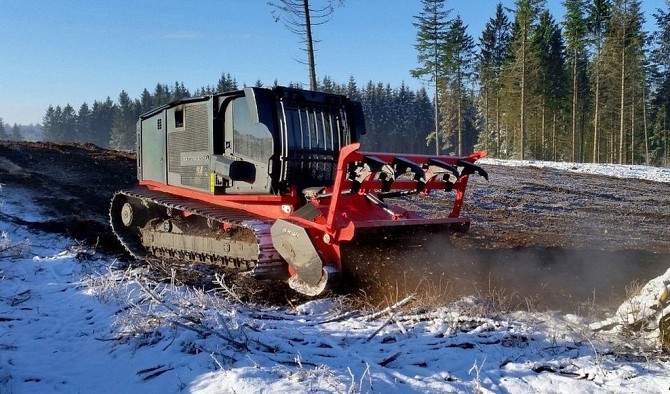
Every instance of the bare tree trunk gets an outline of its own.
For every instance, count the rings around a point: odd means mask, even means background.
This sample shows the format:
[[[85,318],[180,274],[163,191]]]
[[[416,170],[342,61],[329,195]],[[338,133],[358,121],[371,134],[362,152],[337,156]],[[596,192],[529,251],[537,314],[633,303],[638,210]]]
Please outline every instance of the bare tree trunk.
[[[500,103],[499,90],[496,94],[496,157],[500,158],[501,139],[500,136],[501,132],[500,131]]]
[[[439,112],[438,107],[439,109],[438,90],[436,85],[435,92],[435,100],[434,98],[435,106],[434,112],[435,120],[435,137],[436,151],[436,155],[440,155],[440,148],[439,127]]]
[[[525,110],[526,105],[525,101],[526,99],[525,95],[526,91],[526,49],[527,33],[524,27],[524,40],[522,44],[522,54],[521,65],[522,69],[521,76],[521,88],[520,111],[520,136],[521,140],[520,145],[521,152],[520,153],[520,159],[524,160],[525,156],[525,152],[526,122],[525,123],[526,117]]]
[[[596,66],[595,87],[594,119],[594,129],[593,152],[593,162],[598,164],[599,160],[599,114],[600,106],[599,108],[600,90],[600,71],[597,64]]]
[[[620,117],[619,142],[619,164],[624,164],[624,159],[625,123],[625,70],[626,72],[625,63],[625,48],[623,48],[621,54],[621,67],[620,100],[620,107],[619,111]]]
[[[483,129],[485,134],[484,137],[484,149],[487,150],[489,149],[489,133],[490,129],[489,114],[489,100],[488,87],[484,87],[484,108],[485,112],[484,119],[484,127]]]
[[[664,160],[664,166],[668,166],[669,155],[668,146],[668,137],[667,118],[667,114],[663,121],[664,127]]]
[[[539,146],[540,152],[540,157],[543,161],[545,159],[544,152],[545,139],[546,119],[546,111],[545,98],[543,95],[542,99],[542,103],[541,124],[540,147]]]
[[[459,86],[457,97],[456,98],[458,103],[457,108],[458,113],[457,114],[458,141],[458,151],[457,153],[459,156],[462,155],[463,136],[462,115],[462,94]]]
[[[631,93],[632,93],[630,109],[631,123],[631,130],[630,159],[630,164],[635,164],[634,160],[635,156],[635,140],[634,142],[635,134],[635,104],[634,106],[635,100],[635,89],[633,89]]]
[[[317,86],[315,68],[315,61],[313,45],[313,40],[312,36],[310,15],[309,2],[308,0],[303,0],[303,4],[305,16],[307,49],[308,57],[309,76],[310,82],[310,90],[315,91],[317,90]]]
[[[642,97],[643,113],[643,121],[645,152],[645,164],[649,166],[649,147],[648,126],[647,122],[646,93],[646,84],[643,80],[643,93]]]
[[[577,55],[576,50],[573,54],[573,65],[572,69],[573,75],[573,84],[572,107],[572,161],[576,163],[576,136],[577,114],[577,102],[578,98],[577,83]]]
[[[440,155],[440,149],[439,126],[439,102],[438,95],[439,91],[438,86],[438,72],[437,68],[438,60],[438,54],[436,49],[434,53],[435,65],[434,73],[435,89],[435,100],[434,98],[435,104],[434,112],[435,122],[435,137],[436,151],[436,155]]]
[[[557,121],[556,117],[557,117],[555,110],[553,114],[552,127],[552,153],[553,159],[555,162],[557,158],[556,145],[557,141],[556,140],[556,127]]]

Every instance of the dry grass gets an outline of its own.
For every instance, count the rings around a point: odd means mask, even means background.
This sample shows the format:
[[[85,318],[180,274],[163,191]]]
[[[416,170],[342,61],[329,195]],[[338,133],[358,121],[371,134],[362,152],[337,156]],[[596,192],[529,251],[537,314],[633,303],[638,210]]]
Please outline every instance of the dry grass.
[[[426,310],[449,305],[465,298],[472,299],[471,308],[461,311],[471,316],[491,317],[504,313],[517,311],[536,312],[540,307],[542,300],[542,293],[532,297],[521,297],[518,292],[493,286],[490,280],[487,290],[476,289],[471,292],[460,290],[443,275],[437,280],[424,277],[418,284],[412,286],[403,278],[388,286],[386,292],[377,294],[371,298],[364,293],[360,293],[358,300],[366,310],[377,311],[398,303],[405,298],[411,295],[414,300],[408,307],[414,310]]]
[[[26,256],[29,254],[31,245],[29,240],[27,239],[19,242],[15,242],[10,239],[9,234],[3,231],[0,235],[0,257],[7,258],[18,258]]]
[[[662,316],[659,322],[659,336],[661,348],[664,352],[670,353],[670,313]]]

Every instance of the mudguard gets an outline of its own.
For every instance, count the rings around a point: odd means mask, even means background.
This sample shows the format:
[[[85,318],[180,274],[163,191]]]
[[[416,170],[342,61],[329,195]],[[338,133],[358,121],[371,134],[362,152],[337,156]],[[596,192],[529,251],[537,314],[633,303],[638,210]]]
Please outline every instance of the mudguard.
[[[272,241],[275,248],[287,262],[301,280],[310,286],[318,286],[322,278],[324,265],[305,228],[285,220],[279,219],[271,226],[271,231]]]

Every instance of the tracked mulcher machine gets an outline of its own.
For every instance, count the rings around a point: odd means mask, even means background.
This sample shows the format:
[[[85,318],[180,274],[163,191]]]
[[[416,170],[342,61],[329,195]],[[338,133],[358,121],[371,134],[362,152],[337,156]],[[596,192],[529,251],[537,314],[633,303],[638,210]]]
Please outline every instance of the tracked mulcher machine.
[[[335,284],[347,262],[342,260],[341,247],[355,239],[383,236],[417,231],[467,230],[470,220],[459,216],[469,175],[476,173],[488,178],[486,172],[473,163],[487,153],[481,152],[464,157],[359,152],[359,138],[366,132],[361,105],[343,96],[282,87],[270,88],[253,88],[176,101],[141,115],[137,125],[137,187],[117,192],[112,199],[110,212],[111,226],[121,242],[134,257],[141,259],[151,256],[191,263],[211,264],[249,273],[256,278],[288,281],[293,289],[306,295],[320,295]],[[453,192],[455,201],[443,218],[426,218],[391,203],[390,198],[430,192],[437,189]]]

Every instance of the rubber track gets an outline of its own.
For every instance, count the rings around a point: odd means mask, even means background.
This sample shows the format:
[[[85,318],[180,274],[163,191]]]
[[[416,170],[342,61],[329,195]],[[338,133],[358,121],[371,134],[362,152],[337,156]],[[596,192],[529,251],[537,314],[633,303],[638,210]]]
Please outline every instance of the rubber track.
[[[112,206],[119,195],[138,199],[176,210],[190,212],[222,224],[227,223],[234,226],[243,227],[252,230],[256,237],[259,251],[258,259],[254,261],[246,261],[247,265],[254,267],[252,271],[254,276],[263,277],[277,277],[287,272],[286,263],[281,257],[272,244],[270,229],[274,221],[259,216],[251,213],[231,208],[220,207],[200,201],[142,188],[137,188],[119,191],[112,198]],[[113,217],[113,206],[110,210],[110,223],[114,232],[125,249],[136,258],[142,260],[146,257],[146,251],[140,241],[123,230],[123,225]]]

